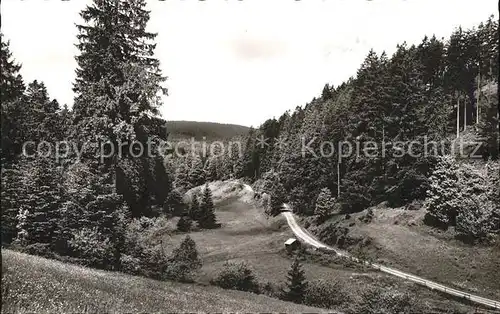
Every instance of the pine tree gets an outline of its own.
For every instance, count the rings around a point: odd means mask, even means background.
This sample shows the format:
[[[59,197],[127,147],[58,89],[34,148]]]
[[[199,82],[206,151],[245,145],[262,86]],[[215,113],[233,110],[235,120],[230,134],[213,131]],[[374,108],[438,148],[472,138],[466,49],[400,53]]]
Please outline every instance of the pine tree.
[[[81,53],[76,58],[78,66],[74,90],[76,94],[73,110],[73,124],[70,138],[81,146],[86,143],[81,156],[92,164],[97,164],[96,155],[100,143],[109,141],[116,148],[121,147],[120,158],[115,155],[103,159],[104,163],[94,166],[104,175],[113,172],[120,159],[135,159],[124,169],[124,180],[119,193],[126,191],[135,191],[129,195],[123,193],[134,216],[152,215],[151,208],[154,200],[161,205],[164,194],[154,192],[155,175],[151,173],[155,162],[144,153],[138,158],[131,155],[138,154],[137,150],[131,152],[131,140],[137,140],[146,148],[151,142],[155,148],[166,138],[165,132],[160,129],[164,121],[158,117],[162,94],[166,94],[167,90],[162,85],[166,78],[162,76],[159,62],[154,56],[156,34],[147,32],[146,28],[149,18],[145,0],[132,1],[116,0],[94,0],[92,4],[86,7],[81,13],[84,23],[77,26],[79,33],[77,46]],[[110,183],[114,179],[109,177]]]
[[[182,232],[186,232],[190,231],[192,225],[192,221],[190,217],[187,215],[182,215],[180,219],[178,221],[176,226],[178,231]]]
[[[193,194],[189,209],[189,215],[192,220],[196,220],[197,221],[199,220],[201,215],[200,210],[199,196],[197,194]]]
[[[72,255],[73,253],[69,244],[75,231],[80,229],[88,224],[88,221],[85,216],[85,212],[83,208],[79,205],[72,201],[66,201],[61,204],[59,212],[60,214],[60,219],[58,220],[55,235],[55,250],[58,254],[65,255]]]
[[[6,41],[2,33],[0,33],[0,61],[1,75],[0,79],[1,127],[1,149],[2,165],[7,161],[11,161],[13,157],[21,152],[22,143],[24,142],[23,125],[26,118],[26,109],[25,103],[22,99],[25,88],[22,77],[19,73],[21,67],[12,57],[9,47],[9,41]]]
[[[158,60],[153,57],[155,47],[154,40],[157,35],[146,31],[146,26],[149,20],[149,12],[145,8],[146,4],[145,0],[131,2],[122,0],[95,0],[92,5],[86,7],[80,14],[86,24],[77,25],[79,42],[77,46],[82,53],[76,58],[78,64],[77,77],[74,90],[77,94],[74,107],[76,123],[93,116],[103,117],[102,114],[108,114],[111,121],[116,125],[120,120],[130,123],[134,117],[139,117],[138,114],[148,111],[154,114],[158,113],[159,100],[157,93],[167,91],[161,85],[165,79],[161,74]],[[87,102],[89,97],[107,97],[110,106],[98,108],[95,104]]]
[[[256,142],[257,138],[256,139],[257,134],[254,128],[251,127],[245,140],[245,144],[243,153],[241,156],[240,161],[239,173],[237,173],[237,177],[245,177],[253,179],[257,177],[259,172],[258,173],[259,163],[259,158],[257,150],[257,145],[264,146],[269,144],[263,140],[261,144]]]
[[[204,169],[204,176],[207,181],[215,181],[215,180],[219,179],[218,172],[218,159],[214,157],[210,157],[205,164]]]
[[[270,203],[270,215],[275,216],[279,214],[283,208],[283,204],[285,201],[285,191],[282,184],[279,182],[275,182],[275,183],[270,194],[271,198]]]
[[[322,96],[321,96],[323,100],[327,100],[328,99],[333,98],[333,94],[332,89],[327,82],[324,87],[322,92]]]
[[[189,169],[187,163],[187,157],[184,157],[179,163],[179,164],[175,172],[174,188],[179,189],[179,190],[184,192],[192,188],[193,187],[189,181]]]
[[[210,229],[218,227],[214,211],[214,206],[212,197],[212,193],[207,183],[206,182],[204,189],[201,201],[200,208],[200,216],[198,220],[199,226],[202,228]]]
[[[31,141],[38,142],[43,140],[48,141],[62,140],[64,137],[64,129],[63,122],[59,114],[60,108],[57,100],[50,100],[47,90],[44,83],[35,80],[29,84],[26,91],[26,100],[28,113],[28,117],[26,123],[26,128],[25,137],[27,141]]]
[[[27,244],[31,244],[40,243],[54,245],[57,223],[60,218],[60,214],[59,210],[63,200],[63,195],[58,183],[61,179],[60,173],[52,159],[39,157],[31,162],[26,162],[23,168],[25,179],[25,186],[30,195],[23,204],[27,212],[25,227],[27,234],[26,238]]]
[[[299,260],[299,256],[296,256],[292,264],[287,276],[287,289],[284,293],[285,300],[301,304],[303,301],[307,286],[307,282],[305,277],[305,273]]]
[[[1,221],[2,243],[9,244],[17,237],[17,223],[18,225],[17,217],[21,206],[23,202],[22,200],[25,194],[22,179],[23,175],[15,163],[7,168],[2,165],[1,176],[1,199],[2,217]]]
[[[498,116],[499,118],[498,103],[498,96],[495,92],[494,95],[491,90],[485,92],[488,93],[486,99],[483,98],[483,102],[481,102],[482,111],[481,114],[482,114],[481,121],[479,127],[479,132],[481,136],[482,140],[482,145],[483,155],[484,159],[490,158],[494,160],[498,159],[500,155],[499,150],[500,141],[499,132],[499,123]]]
[[[9,48],[10,42],[4,38],[4,34],[0,32],[0,39],[1,43],[0,50],[1,74],[1,79],[0,83],[1,91],[1,98],[0,99],[2,104],[6,102],[11,101],[20,97],[21,97],[24,91],[24,86],[23,79],[19,72],[22,66],[18,64],[13,59]]]
[[[191,161],[191,163],[188,178],[189,185],[194,187],[199,186],[205,183],[206,180],[205,177],[204,169],[202,161],[200,157],[198,156],[194,156],[194,157]]]
[[[331,214],[334,207],[334,200],[329,189],[327,188],[323,188],[318,196],[316,203],[315,212],[315,214],[320,216],[321,219],[323,219],[327,217],[327,216]]]
[[[164,205],[163,210],[165,214],[170,214],[176,216],[181,215],[184,211],[186,206],[185,206],[181,192],[177,189],[173,189],[168,195],[165,201]]]
[[[202,266],[201,260],[198,255],[196,244],[190,236],[186,236],[178,248],[174,249],[172,256],[168,259],[169,263],[167,267],[167,274],[166,274],[168,278],[184,282],[192,280],[192,273],[198,269]]]

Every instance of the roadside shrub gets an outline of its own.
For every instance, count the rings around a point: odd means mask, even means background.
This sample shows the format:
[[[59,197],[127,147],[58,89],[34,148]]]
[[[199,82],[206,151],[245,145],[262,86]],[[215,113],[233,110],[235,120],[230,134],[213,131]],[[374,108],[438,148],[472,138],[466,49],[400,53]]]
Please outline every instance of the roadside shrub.
[[[211,280],[211,284],[227,289],[246,291],[250,292],[259,293],[259,286],[253,274],[252,270],[249,265],[244,262],[238,263],[226,262],[224,265],[224,269],[218,274],[216,278]]]
[[[384,290],[377,288],[372,288],[362,294],[360,302],[356,304],[349,312],[353,314],[391,314],[395,313],[402,314],[425,313],[428,312],[410,293],[398,293]]]
[[[304,303],[308,305],[324,308],[331,309],[349,301],[346,294],[342,290],[342,289],[338,283],[329,282],[325,280],[316,280],[318,281],[309,282],[308,286],[307,286],[304,298]]]

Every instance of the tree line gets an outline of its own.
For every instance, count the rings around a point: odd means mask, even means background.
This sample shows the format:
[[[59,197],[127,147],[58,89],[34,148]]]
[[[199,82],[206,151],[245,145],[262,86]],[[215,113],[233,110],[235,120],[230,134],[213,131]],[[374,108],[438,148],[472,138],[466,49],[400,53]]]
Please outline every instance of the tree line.
[[[193,215],[182,198],[186,189],[206,183],[207,177],[194,172],[185,173],[189,181],[184,183],[169,161],[160,155],[135,154],[135,148],[129,144],[134,141],[157,148],[167,137],[165,122],[159,114],[163,96],[167,94],[159,61],[154,56],[156,34],[146,31],[149,16],[145,0],[135,1],[96,0],[81,11],[82,23],[77,25],[78,33],[76,79],[73,86],[75,97],[72,110],[51,99],[43,82],[36,80],[27,84],[20,74],[21,65],[15,60],[3,35],[1,43],[1,110],[2,144],[1,151],[2,173],[2,245],[14,247],[34,254],[62,258],[95,267],[133,272],[156,278],[176,276],[198,266],[194,243],[190,238],[169,258],[159,245],[151,247],[136,240],[143,227],[161,224],[162,216],[185,216],[197,221],[201,228],[214,228],[219,226],[216,221],[210,188],[206,187],[198,209]],[[68,141],[75,145],[80,155],[68,150],[62,158],[47,146],[37,145],[43,142]],[[105,144],[116,147],[122,144],[122,154],[102,154],[100,150]],[[177,262],[183,253],[193,257],[185,268]],[[187,246],[187,252],[180,253]],[[27,141],[34,145],[26,146]]]

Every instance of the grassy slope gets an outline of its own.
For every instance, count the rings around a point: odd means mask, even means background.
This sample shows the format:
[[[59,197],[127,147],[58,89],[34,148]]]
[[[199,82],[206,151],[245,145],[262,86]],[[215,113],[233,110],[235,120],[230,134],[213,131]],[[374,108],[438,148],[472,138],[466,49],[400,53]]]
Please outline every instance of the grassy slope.
[[[2,281],[2,313],[25,313],[29,312],[44,313],[93,313],[112,312],[116,313],[191,312],[227,312],[231,311],[260,312],[278,311],[283,312],[321,312],[321,309],[303,306],[249,293],[219,289],[215,287],[164,282],[112,272],[101,271],[68,264],[2,249],[2,264],[7,270]]]
[[[236,136],[247,135],[249,128],[241,125],[225,124],[209,122],[183,121],[167,121],[167,130],[170,135],[169,139],[176,139],[189,138],[193,137],[200,140],[204,137],[208,140],[215,140],[228,139]]]
[[[256,206],[250,195],[240,191],[239,183],[234,182],[212,182],[211,186],[214,196],[217,219],[223,224],[221,229],[192,232],[190,235],[196,242],[203,261],[203,267],[197,280],[207,282],[219,272],[226,261],[246,261],[251,265],[258,280],[264,282],[283,283],[292,259],[286,255],[284,248],[284,241],[294,235],[286,224],[286,220],[280,216],[273,218],[266,218],[262,210]],[[454,310],[458,313],[468,313],[473,312],[472,308],[456,302],[450,304],[449,300],[429,290],[382,273],[366,270],[347,268],[343,265],[332,263],[324,264],[310,261],[304,264],[307,280],[321,279],[330,280],[340,284],[353,302],[359,301],[362,293],[371,287],[375,287],[402,292],[408,291],[412,293],[432,310],[438,312],[445,312],[450,309]],[[185,235],[180,234],[164,235],[166,248],[170,251],[181,242]],[[171,229],[175,226],[176,219],[171,222]]]

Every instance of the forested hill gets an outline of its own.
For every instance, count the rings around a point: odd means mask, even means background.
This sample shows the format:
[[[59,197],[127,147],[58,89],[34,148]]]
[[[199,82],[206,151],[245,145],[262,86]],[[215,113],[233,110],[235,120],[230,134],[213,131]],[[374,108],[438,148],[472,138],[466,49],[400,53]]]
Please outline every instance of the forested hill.
[[[232,138],[238,136],[246,135],[249,131],[249,127],[232,124],[226,124],[211,122],[183,121],[167,121],[167,130],[170,139],[191,138],[193,137],[198,140],[202,140],[204,137],[208,140],[219,140]]]
[[[400,44],[392,56],[370,51],[354,76],[339,86],[326,85],[319,97],[292,112],[285,112],[280,118],[267,120],[257,129],[251,130],[247,138],[246,151],[238,166],[239,175],[253,180],[266,179],[267,190],[271,192],[271,212],[276,213],[283,202],[289,202],[297,213],[305,215],[320,215],[324,219],[334,213],[354,213],[385,201],[395,208],[431,196],[433,200],[424,205],[428,212],[426,222],[443,227],[456,226],[463,236],[473,240],[500,231],[500,209],[495,200],[498,196],[498,152],[499,139],[498,120],[498,94],[488,87],[498,86],[499,61],[498,22],[493,16],[473,29],[457,28],[446,41],[427,36],[417,45]],[[450,149],[465,139],[481,142],[478,160],[491,160],[483,173],[461,168],[459,161],[475,159]],[[343,141],[362,148],[360,153],[349,153],[339,159],[339,145]],[[424,140],[433,140],[445,147],[437,153],[424,154]],[[377,146],[371,154],[362,153],[366,143]],[[459,177],[463,186],[452,184],[449,189],[441,188]],[[448,206],[452,194],[457,206]],[[265,146],[258,139],[262,136],[267,139]],[[488,221],[492,224],[482,224],[477,221]],[[383,143],[388,143],[382,153]],[[419,144],[410,146],[413,141]]]

